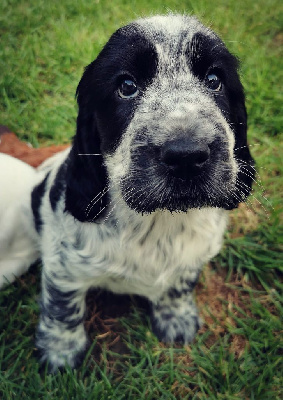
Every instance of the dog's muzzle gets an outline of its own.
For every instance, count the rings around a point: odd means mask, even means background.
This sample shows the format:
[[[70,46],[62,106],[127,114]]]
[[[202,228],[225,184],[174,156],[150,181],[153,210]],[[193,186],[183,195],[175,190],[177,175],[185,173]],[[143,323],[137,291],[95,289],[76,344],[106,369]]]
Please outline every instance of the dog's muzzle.
[[[187,140],[179,139],[165,143],[160,150],[160,161],[164,167],[166,167],[168,171],[173,177],[185,180],[191,179],[201,174],[209,163],[210,155],[210,149],[207,143],[201,141],[197,141],[189,138]]]

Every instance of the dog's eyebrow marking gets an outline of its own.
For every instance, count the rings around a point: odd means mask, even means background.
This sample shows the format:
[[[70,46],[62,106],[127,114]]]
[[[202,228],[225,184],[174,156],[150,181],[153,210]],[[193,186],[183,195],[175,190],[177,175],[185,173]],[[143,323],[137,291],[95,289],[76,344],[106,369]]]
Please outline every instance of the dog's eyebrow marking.
[[[188,63],[190,66],[194,75],[203,80],[210,67],[218,69],[224,71],[230,68],[237,70],[238,64],[238,60],[230,53],[229,53],[224,44],[216,35],[213,37],[207,36],[200,32],[199,32],[194,35],[192,39],[188,44],[187,51],[187,55]]]
[[[147,38],[137,24],[132,24],[120,29],[115,33],[114,33],[100,54],[106,56],[110,62],[105,62],[104,69],[103,71],[99,71],[109,79],[115,81],[117,77],[120,73],[130,73],[139,83],[148,84],[153,78],[156,73],[158,60],[157,53],[154,45]],[[115,50],[119,48],[119,53]]]
[[[211,38],[206,36],[201,33],[196,33],[188,44],[187,51],[188,62],[191,68],[193,73],[199,78],[203,79],[208,69],[213,63],[216,59],[219,63],[219,58],[220,54],[216,54],[211,50],[222,43],[215,38]]]

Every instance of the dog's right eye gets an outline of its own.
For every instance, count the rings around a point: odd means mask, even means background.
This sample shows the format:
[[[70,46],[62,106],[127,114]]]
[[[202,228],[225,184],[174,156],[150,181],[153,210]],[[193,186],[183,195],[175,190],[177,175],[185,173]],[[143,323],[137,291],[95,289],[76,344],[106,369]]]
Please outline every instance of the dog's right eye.
[[[118,94],[121,98],[126,99],[128,99],[133,98],[137,96],[139,91],[137,86],[135,82],[132,79],[128,78],[122,81],[118,89]]]
[[[205,83],[208,88],[209,89],[214,92],[220,92],[222,88],[222,83],[219,77],[215,73],[211,72],[212,73],[208,73],[205,78]]]

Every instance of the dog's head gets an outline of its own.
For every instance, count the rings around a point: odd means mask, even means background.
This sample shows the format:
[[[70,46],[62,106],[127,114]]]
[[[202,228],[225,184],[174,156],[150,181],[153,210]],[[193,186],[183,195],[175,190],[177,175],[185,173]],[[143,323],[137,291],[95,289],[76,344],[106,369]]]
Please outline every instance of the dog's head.
[[[237,72],[238,62],[216,35],[193,17],[170,15],[139,20],[118,30],[112,36],[97,58],[86,69],[77,89],[79,109],[76,134],[69,161],[69,171],[67,177],[67,188],[66,207],[80,221],[92,221],[103,215],[109,205],[110,193],[115,193],[116,201],[122,201],[137,212],[146,213],[161,209],[173,211],[186,211],[191,208],[211,207],[234,208],[249,195],[254,174],[253,162],[247,144],[247,121],[243,89]]]

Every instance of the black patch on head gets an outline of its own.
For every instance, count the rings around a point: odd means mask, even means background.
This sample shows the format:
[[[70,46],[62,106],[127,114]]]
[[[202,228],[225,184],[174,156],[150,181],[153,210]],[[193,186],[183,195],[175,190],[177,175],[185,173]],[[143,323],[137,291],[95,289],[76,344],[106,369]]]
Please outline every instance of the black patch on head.
[[[253,178],[254,173],[251,167],[254,163],[247,146],[247,116],[245,104],[245,94],[238,73],[239,63],[238,59],[229,52],[222,41],[216,36],[213,38],[200,33],[196,33],[190,42],[187,53],[188,57],[188,61],[195,76],[203,81],[208,72],[215,72],[219,77],[223,84],[223,89],[222,93],[216,94],[214,97],[216,103],[233,130],[235,134],[235,151],[237,159],[242,160],[248,164],[249,172]],[[251,187],[252,180],[245,179],[246,184]]]
[[[71,213],[74,217],[82,222],[92,222],[96,221],[105,214],[108,203],[107,191],[108,187],[108,176],[103,160],[104,154],[113,152],[117,146],[123,133],[130,122],[140,97],[154,76],[157,65],[157,55],[153,47],[138,30],[134,24],[120,29],[114,34],[96,59],[86,68],[77,90],[77,99],[79,107],[79,112],[77,120],[77,131],[68,160],[66,196],[66,210]],[[122,99],[116,94],[122,76],[130,76],[135,82],[139,90],[139,95],[132,99]]]
[[[187,53],[190,66],[193,73],[203,83],[208,73],[214,73],[220,78],[222,85],[222,92],[211,93],[216,103],[226,119],[234,131],[236,140],[240,143],[246,141],[246,132],[247,126],[245,106],[245,98],[243,88],[239,78],[237,70],[239,65],[237,58],[232,55],[227,49],[222,41],[217,36],[213,38],[197,32],[194,36],[188,47]]]
[[[42,199],[45,193],[47,180],[49,176],[49,172],[40,184],[37,185],[33,190],[31,196],[31,205],[34,218],[34,222],[36,230],[39,234],[41,231],[42,223],[42,219],[40,213],[40,208],[42,203]]]
[[[224,74],[227,74],[229,70],[237,71],[238,61],[227,49],[222,41],[217,36],[213,37],[208,36],[201,33],[196,33],[188,45],[187,52],[188,61],[192,71],[200,80],[204,79],[207,72],[212,69],[217,69],[221,74],[222,79],[227,79],[228,77]]]
[[[128,125],[132,117],[139,99],[139,97],[127,100],[119,98],[117,94],[117,90],[122,77],[132,77],[140,91],[140,97],[156,74],[158,60],[156,51],[154,47],[145,37],[136,25],[132,24],[118,30],[114,33],[97,58],[87,67],[78,87],[77,92],[78,102],[80,109],[79,117],[82,110],[83,111],[91,114],[95,121],[100,139],[100,146],[102,153],[110,153],[114,151],[118,144],[122,134]]]
[[[240,201],[244,201],[250,192],[255,173],[254,166],[254,161],[250,154],[247,142],[247,117],[244,91],[238,73],[239,63],[238,59],[229,52],[222,41],[216,36],[213,38],[200,33],[196,33],[189,44],[187,51],[188,61],[194,74],[200,81],[204,81],[206,74],[213,72],[220,78],[223,85],[222,93],[211,94],[229,124],[235,135],[235,157],[239,164],[245,164],[245,172],[241,171],[241,167],[237,177],[238,187],[235,194],[231,194],[231,198],[227,205],[223,205],[224,208],[231,209],[237,206]]]

